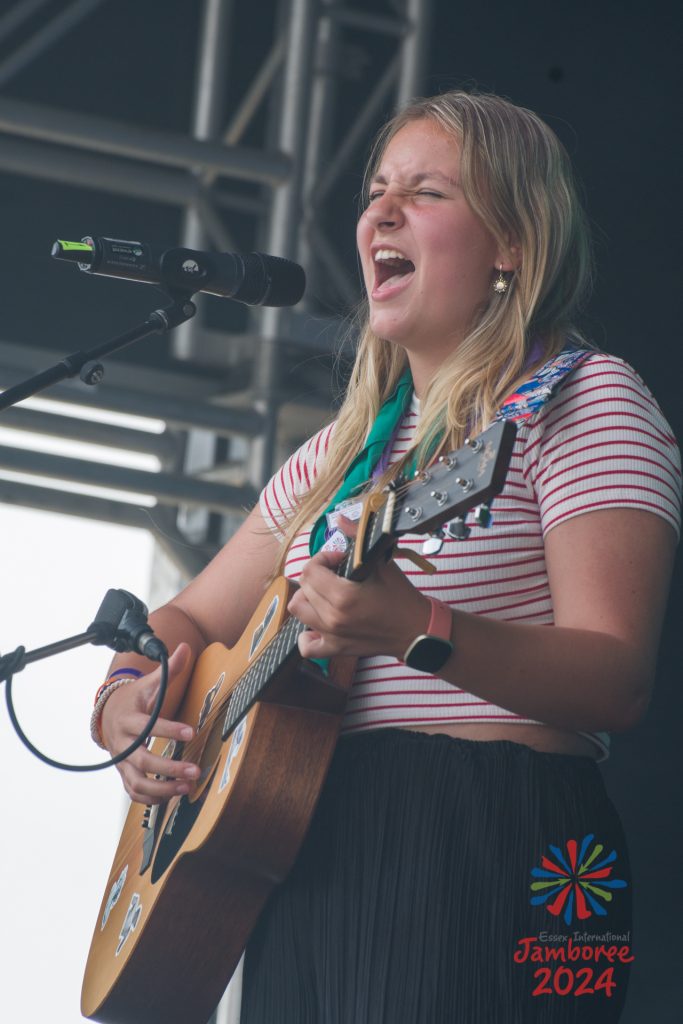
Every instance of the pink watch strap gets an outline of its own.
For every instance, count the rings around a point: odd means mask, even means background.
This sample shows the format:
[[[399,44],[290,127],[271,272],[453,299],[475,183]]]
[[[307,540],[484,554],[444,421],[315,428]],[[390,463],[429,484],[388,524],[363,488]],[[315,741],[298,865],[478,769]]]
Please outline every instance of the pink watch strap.
[[[426,633],[444,640],[450,641],[453,620],[451,610],[449,606],[442,602],[430,597],[429,600],[431,607],[431,614]]]

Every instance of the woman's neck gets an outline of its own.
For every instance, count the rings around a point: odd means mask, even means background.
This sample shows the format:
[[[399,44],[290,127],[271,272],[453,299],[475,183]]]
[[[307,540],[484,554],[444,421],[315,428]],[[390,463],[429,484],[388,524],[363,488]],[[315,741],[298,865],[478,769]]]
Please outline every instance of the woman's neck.
[[[408,353],[408,360],[413,381],[414,393],[417,398],[421,399],[426,391],[430,382],[432,381],[443,363],[443,359],[433,357],[430,359],[423,354],[415,355]]]

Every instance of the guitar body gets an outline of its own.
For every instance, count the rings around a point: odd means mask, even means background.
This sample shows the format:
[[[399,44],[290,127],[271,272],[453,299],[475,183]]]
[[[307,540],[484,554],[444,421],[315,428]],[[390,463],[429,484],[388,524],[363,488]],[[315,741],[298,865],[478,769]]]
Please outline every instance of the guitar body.
[[[133,803],[126,819],[96,923],[82,989],[83,1015],[111,1024],[205,1024],[219,1000],[239,960],[258,917],[273,887],[287,875],[305,835],[335,746],[353,670],[352,663],[337,667],[336,683],[330,683],[319,670],[295,656],[276,673],[266,692],[224,740],[224,710],[237,681],[283,626],[293,584],[282,577],[271,585],[234,649],[214,642],[199,658],[178,717],[198,730],[195,740],[177,747],[157,739],[152,747],[156,753],[196,760],[203,771],[195,793],[153,808]]]

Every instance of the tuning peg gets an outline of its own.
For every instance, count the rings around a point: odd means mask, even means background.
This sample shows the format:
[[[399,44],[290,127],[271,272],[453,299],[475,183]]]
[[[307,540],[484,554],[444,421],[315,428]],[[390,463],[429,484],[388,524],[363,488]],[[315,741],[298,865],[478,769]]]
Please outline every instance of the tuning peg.
[[[474,523],[480,527],[487,529],[493,524],[493,516],[490,507],[484,503],[475,508],[473,515]]]
[[[463,517],[457,517],[444,525],[443,530],[446,536],[454,540],[462,541],[467,539],[471,533],[471,529],[467,526]]]
[[[439,529],[431,534],[428,539],[423,542],[422,549],[422,554],[426,556],[437,554],[441,551],[444,541],[444,534],[442,529]]]

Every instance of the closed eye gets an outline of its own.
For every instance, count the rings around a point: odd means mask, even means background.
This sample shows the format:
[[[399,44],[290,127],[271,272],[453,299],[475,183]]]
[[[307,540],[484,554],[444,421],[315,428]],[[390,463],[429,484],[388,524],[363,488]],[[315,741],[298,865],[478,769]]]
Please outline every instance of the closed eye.
[[[432,190],[421,189],[414,193],[415,195],[432,197],[437,198],[444,198],[443,194]],[[375,200],[382,197],[384,195],[384,191],[377,190],[370,193],[367,198],[367,203],[370,204]]]

